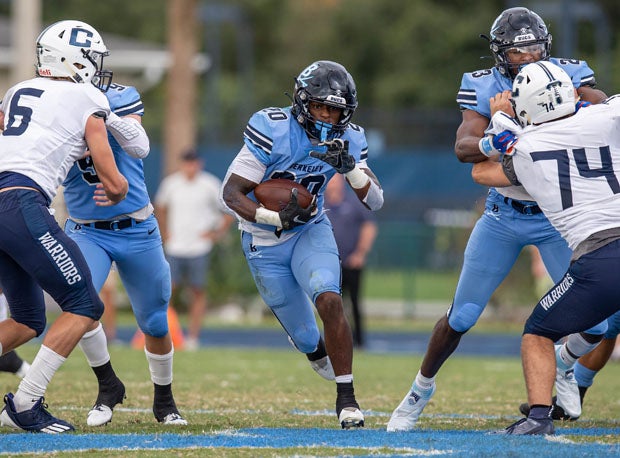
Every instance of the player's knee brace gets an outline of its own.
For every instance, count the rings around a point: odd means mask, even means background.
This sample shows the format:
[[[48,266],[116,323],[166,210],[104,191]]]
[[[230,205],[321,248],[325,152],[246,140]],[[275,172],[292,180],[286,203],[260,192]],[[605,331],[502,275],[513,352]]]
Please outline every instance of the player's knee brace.
[[[158,338],[165,336],[168,332],[167,310],[164,309],[153,312],[136,315],[136,319],[139,327],[144,334]]]
[[[485,307],[472,303],[466,303],[457,307],[453,305],[448,316],[448,322],[451,328],[457,332],[464,333],[474,326],[482,313]]]
[[[32,314],[22,314],[18,312],[12,314],[11,319],[12,317],[15,321],[32,329],[36,332],[36,337],[38,337],[42,334],[45,329],[46,325],[46,317],[44,313],[40,315],[36,316],[32,316]]]

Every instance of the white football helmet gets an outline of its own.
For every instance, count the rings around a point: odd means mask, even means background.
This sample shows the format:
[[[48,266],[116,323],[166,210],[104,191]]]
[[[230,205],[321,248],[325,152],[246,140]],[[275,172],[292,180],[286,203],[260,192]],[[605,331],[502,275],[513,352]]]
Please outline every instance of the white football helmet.
[[[574,113],[576,108],[575,91],[571,78],[563,69],[547,61],[539,61],[525,66],[514,79],[512,93],[512,102],[516,116],[520,124],[524,127],[531,124],[538,124],[560,118]]]
[[[112,72],[103,69],[103,59],[109,53],[99,33],[91,26],[85,22],[74,20],[64,20],[48,26],[37,38],[37,74],[42,77],[68,77],[77,83],[91,83],[103,91],[107,90],[111,82]]]

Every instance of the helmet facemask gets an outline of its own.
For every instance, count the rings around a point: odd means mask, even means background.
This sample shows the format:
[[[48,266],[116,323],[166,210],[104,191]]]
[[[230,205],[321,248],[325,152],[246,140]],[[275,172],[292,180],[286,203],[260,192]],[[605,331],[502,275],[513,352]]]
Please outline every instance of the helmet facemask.
[[[106,92],[109,88],[112,82],[113,72],[103,68],[103,59],[109,55],[108,51],[103,52],[103,53],[91,50],[89,51],[82,50],[86,58],[92,62],[95,66],[96,70],[91,82],[94,85],[103,92]]]

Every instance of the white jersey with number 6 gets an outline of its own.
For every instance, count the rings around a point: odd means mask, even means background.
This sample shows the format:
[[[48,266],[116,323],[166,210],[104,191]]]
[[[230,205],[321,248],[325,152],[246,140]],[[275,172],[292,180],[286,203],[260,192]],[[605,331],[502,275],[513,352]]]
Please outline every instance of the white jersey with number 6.
[[[0,137],[0,172],[9,171],[16,172],[26,176],[37,182],[51,199],[55,196],[58,186],[62,183],[74,161],[83,156],[87,146],[84,137],[85,127],[89,116],[97,112],[109,115],[110,109],[105,95],[91,84],[82,84],[46,78],[35,78],[20,83],[10,88],[0,104],[0,109],[5,115],[2,135]]]

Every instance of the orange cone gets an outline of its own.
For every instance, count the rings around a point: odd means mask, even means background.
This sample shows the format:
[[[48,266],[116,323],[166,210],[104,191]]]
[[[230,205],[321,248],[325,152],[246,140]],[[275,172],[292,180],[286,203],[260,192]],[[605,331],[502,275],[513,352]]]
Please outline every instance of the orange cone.
[[[169,305],[167,315],[169,331],[175,351],[184,349],[185,343],[185,338],[176,311]],[[140,350],[144,349],[145,339],[143,332],[138,328],[131,341],[132,348]]]

